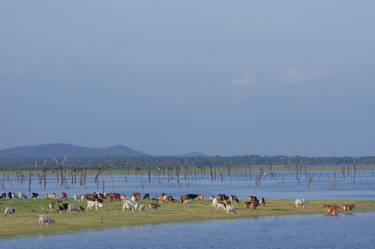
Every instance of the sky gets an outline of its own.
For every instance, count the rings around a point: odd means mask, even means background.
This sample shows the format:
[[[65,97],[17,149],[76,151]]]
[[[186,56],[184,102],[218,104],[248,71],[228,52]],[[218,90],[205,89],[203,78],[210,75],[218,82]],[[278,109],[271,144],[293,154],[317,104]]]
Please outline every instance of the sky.
[[[154,155],[170,155],[198,151],[211,155],[236,155],[253,154],[264,155],[359,156],[375,154],[375,31],[375,1],[318,0],[312,1],[291,0],[287,1],[134,1],[106,0],[22,1],[4,0],[0,4],[0,149],[17,146],[62,142],[85,146],[102,147],[120,144]]]

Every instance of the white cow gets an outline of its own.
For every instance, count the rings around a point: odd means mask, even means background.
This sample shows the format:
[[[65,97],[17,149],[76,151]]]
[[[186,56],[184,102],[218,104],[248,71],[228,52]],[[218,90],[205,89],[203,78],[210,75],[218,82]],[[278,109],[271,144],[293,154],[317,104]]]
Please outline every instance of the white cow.
[[[56,221],[52,219],[50,215],[42,214],[39,217],[39,224],[43,224],[46,223],[47,225],[52,224],[56,223],[54,222]]]
[[[231,213],[236,214],[236,208],[233,206],[227,206],[226,209],[226,213]]]
[[[76,204],[69,204],[68,207],[67,211],[70,212],[78,212],[76,213],[80,212],[80,210]]]
[[[218,206],[217,205],[217,198],[213,198],[211,206],[214,207]]]
[[[90,210],[92,209],[90,208],[95,208],[95,210],[98,210],[98,208],[102,208],[103,207],[103,203],[99,203],[98,201],[94,201],[88,200],[87,203],[87,209]]]
[[[74,201],[76,202],[83,201],[84,197],[83,195],[75,194],[74,194],[73,198],[74,196]]]
[[[143,204],[141,205],[140,205],[139,209],[140,213],[143,213],[145,209],[145,205]]]
[[[302,206],[304,209],[304,207],[308,202],[310,200],[306,199],[296,199],[295,202],[295,206],[296,208],[300,206]]]
[[[133,212],[137,209],[138,205],[138,203],[133,201],[126,200],[123,204],[122,206],[122,210],[123,212],[127,210],[131,210]]]
[[[15,209],[10,207],[6,207],[5,209],[4,216],[9,216],[9,215],[14,213],[15,211]]]

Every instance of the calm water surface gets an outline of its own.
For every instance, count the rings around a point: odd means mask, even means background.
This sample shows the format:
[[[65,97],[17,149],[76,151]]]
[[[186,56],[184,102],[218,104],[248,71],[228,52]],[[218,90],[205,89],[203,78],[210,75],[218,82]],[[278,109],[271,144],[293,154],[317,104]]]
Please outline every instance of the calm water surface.
[[[99,249],[122,248],[135,248],[139,249],[146,248],[216,248],[265,248],[298,249],[307,248],[330,249],[337,248],[344,249],[375,248],[375,213],[357,213],[350,216],[326,217],[322,215],[263,217],[248,219],[224,220],[214,220],[202,222],[186,223],[174,223],[158,225],[148,225],[110,229],[99,231],[89,231],[70,234],[43,236],[32,236],[22,237],[5,240],[0,240],[0,248],[19,249],[23,248],[34,249],[45,249],[50,248],[59,249],[74,248],[81,249],[92,248]]]

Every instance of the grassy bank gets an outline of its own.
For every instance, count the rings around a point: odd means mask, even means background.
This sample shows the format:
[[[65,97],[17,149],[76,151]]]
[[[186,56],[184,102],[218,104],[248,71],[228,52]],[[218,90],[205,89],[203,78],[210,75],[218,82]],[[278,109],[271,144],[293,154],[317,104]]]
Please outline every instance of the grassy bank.
[[[123,213],[121,210],[122,204],[118,202],[113,202],[105,201],[104,208],[97,211],[88,211],[76,214],[74,213],[60,213],[48,210],[48,200],[39,199],[35,200],[27,199],[29,200],[0,200],[0,209],[3,214],[5,208],[8,206],[15,208],[16,212],[12,216],[5,217],[1,214],[0,221],[0,238],[24,235],[43,234],[50,234],[61,232],[75,231],[85,229],[100,229],[108,227],[125,226],[148,224],[154,224],[172,222],[185,222],[212,219],[226,219],[276,215],[307,214],[323,213],[322,205],[327,204],[336,204],[341,205],[345,203],[356,203],[355,212],[364,212],[375,211],[375,201],[371,200],[360,200],[350,201],[346,200],[332,201],[326,201],[316,200],[310,201],[305,208],[294,208],[294,200],[268,200],[265,207],[260,207],[256,210],[250,210],[243,207],[244,201],[234,204],[237,209],[237,215],[227,214],[223,211],[217,211],[210,206],[211,201],[207,200],[203,201],[195,200],[190,204],[184,205],[180,203],[161,203],[161,207],[157,210],[150,210],[146,205],[146,211],[141,215],[138,210],[134,213],[129,212]],[[50,225],[38,225],[38,218],[41,213],[50,214],[52,218],[56,220],[56,224]],[[148,204],[150,201],[141,201],[140,204]],[[73,203],[72,198],[65,202]]]

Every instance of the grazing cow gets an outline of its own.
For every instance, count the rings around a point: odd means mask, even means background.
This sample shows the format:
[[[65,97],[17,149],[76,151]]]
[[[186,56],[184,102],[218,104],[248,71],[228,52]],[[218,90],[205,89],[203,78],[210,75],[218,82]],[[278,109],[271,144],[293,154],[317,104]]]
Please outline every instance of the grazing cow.
[[[160,208],[160,205],[156,203],[150,203],[149,206],[151,210],[156,210],[159,206]]]
[[[60,197],[66,199],[67,197],[67,193],[63,192],[62,192]]]
[[[111,202],[116,201],[121,201],[121,197],[120,194],[116,193],[111,193],[109,194],[110,200]]]
[[[254,210],[259,206],[259,202],[253,201],[248,201],[250,202],[245,202],[244,207],[251,209],[255,209]]]
[[[75,193],[73,197],[75,202],[79,202],[80,201],[82,197],[85,197],[82,195],[76,194]]]
[[[188,200],[184,200],[183,203],[184,204],[191,204],[192,202],[189,198]]]
[[[296,199],[295,202],[295,206],[296,208],[300,206],[302,206],[303,209],[304,207],[309,201],[308,199]]]
[[[227,206],[226,209],[226,213],[231,213],[236,214],[236,208],[233,206]]]
[[[97,200],[96,193],[95,195],[93,194],[85,194],[85,199],[92,201],[96,201]]]
[[[95,210],[98,210],[98,208],[102,208],[103,207],[103,203],[101,203],[98,201],[94,201],[88,200],[87,203],[87,209],[90,210],[92,209],[90,208],[95,208]]]
[[[15,209],[11,207],[6,207],[5,209],[4,216],[8,216],[14,213],[15,213]]]
[[[37,199],[39,194],[37,193],[32,192],[32,197],[33,199]]]
[[[63,203],[63,204],[58,206],[58,210],[59,212],[66,211],[68,210],[69,204],[70,203]]]
[[[3,193],[0,197],[0,199],[6,199],[7,196],[6,193]]]
[[[189,195],[183,195],[179,198],[181,199],[181,203],[185,202],[184,201],[189,199],[188,196]]]
[[[18,193],[18,198],[21,199],[27,199],[27,197],[25,193],[21,192]]]
[[[51,210],[55,209],[53,208],[55,207],[53,202],[49,202],[49,209]]]
[[[168,201],[175,203],[173,202],[177,202],[177,200],[176,200],[170,195],[167,197]]]
[[[322,207],[324,210],[324,215],[327,216],[337,216],[338,211],[341,209],[339,206],[335,205],[325,205]]]
[[[77,205],[75,204],[69,204],[67,210],[69,212],[78,212],[76,213],[80,212],[80,211]]]
[[[345,215],[347,215],[347,211],[350,215],[351,214],[353,209],[354,209],[355,205],[356,204],[343,204],[342,208],[345,212]]]
[[[145,205],[143,204],[141,205],[140,205],[139,209],[140,213],[143,213],[145,209]]]
[[[198,196],[198,200],[204,200],[204,196],[202,194],[198,194],[197,198]]]
[[[224,194],[218,194],[218,200],[223,201],[224,200],[228,200],[229,198],[230,197]]]
[[[41,214],[39,217],[39,224],[43,224],[46,223],[47,225],[52,224],[56,223],[54,222],[56,221],[52,219],[50,215],[45,214]]]
[[[127,210],[131,210],[133,212],[137,209],[138,205],[138,203],[136,202],[131,201],[127,200],[123,203],[122,208],[122,210],[123,212]]]
[[[230,205],[233,203],[229,200],[223,200],[222,202],[226,204],[226,205]]]
[[[259,204],[263,206],[264,208],[265,204],[265,200],[262,196],[259,201]]]
[[[84,207],[80,205],[79,208],[81,211],[85,211],[85,208]]]
[[[142,195],[138,192],[134,192],[133,194],[132,192],[132,198],[134,196],[136,201],[140,199],[140,195]]]
[[[146,193],[143,198],[144,199],[150,199],[150,194],[148,193]]]
[[[231,195],[230,194],[229,201],[233,201],[231,202],[236,201],[238,204],[240,202],[236,195]]]
[[[218,201],[216,204],[216,210],[217,210],[221,209],[226,210],[226,204],[224,202]]]

